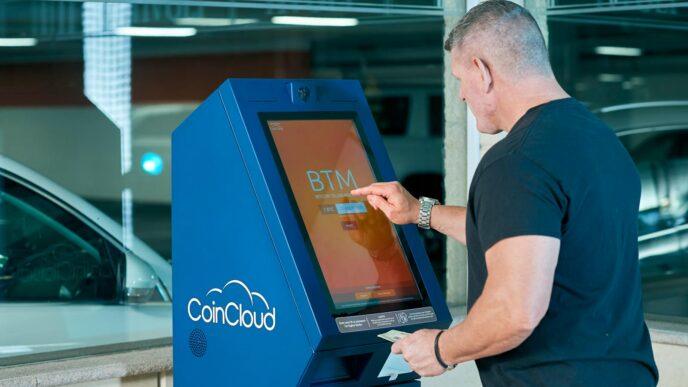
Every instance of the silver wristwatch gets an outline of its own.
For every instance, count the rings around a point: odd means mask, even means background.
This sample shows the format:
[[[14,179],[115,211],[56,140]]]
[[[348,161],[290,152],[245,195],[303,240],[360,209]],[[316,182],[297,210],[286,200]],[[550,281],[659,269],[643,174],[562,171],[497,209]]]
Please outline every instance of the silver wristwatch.
[[[425,229],[430,229],[430,219],[431,211],[433,206],[439,204],[438,200],[426,197],[419,197],[420,206],[418,218],[418,227]]]

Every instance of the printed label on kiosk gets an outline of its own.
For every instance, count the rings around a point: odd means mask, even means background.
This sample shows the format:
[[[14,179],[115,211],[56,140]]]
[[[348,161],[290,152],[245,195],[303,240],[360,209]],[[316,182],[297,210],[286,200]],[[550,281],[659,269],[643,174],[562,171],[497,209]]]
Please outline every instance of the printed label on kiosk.
[[[422,304],[423,294],[420,290],[398,232],[381,211],[373,209],[364,199],[352,197],[350,190],[377,182],[368,154],[353,118],[283,118],[270,116],[265,122],[280,160],[283,176],[289,184],[294,202],[301,216],[316,264],[331,298],[331,307],[340,332],[349,332],[437,321],[433,308]]]

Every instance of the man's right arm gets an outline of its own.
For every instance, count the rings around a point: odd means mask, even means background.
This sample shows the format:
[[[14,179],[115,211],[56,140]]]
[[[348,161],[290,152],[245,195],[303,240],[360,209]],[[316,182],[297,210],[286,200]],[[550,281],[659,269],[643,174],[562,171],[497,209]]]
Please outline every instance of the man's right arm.
[[[387,182],[385,183],[377,183],[351,191],[352,196],[366,196],[372,207],[382,211],[390,221],[396,224],[407,224],[411,223],[418,224],[419,201],[397,182]],[[436,205],[432,207],[430,224],[433,229],[457,240],[466,245],[466,207]]]

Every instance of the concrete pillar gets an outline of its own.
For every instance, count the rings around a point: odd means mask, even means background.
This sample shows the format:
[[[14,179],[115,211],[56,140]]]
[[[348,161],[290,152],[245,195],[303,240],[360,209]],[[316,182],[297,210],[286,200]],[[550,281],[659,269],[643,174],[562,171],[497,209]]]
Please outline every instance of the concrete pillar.
[[[445,197],[445,204],[466,206],[468,194],[467,185],[467,160],[466,155],[467,143],[466,130],[467,126],[466,105],[458,98],[459,88],[459,82],[451,75],[450,54],[444,51],[444,93],[445,137],[444,141]],[[465,247],[449,237],[447,243],[447,302],[451,305],[464,305],[466,301],[467,267],[467,256]],[[445,38],[451,30],[465,13],[466,0],[444,0],[445,12]]]
[[[529,10],[535,19],[543,34],[544,35],[545,43],[548,44],[548,36],[547,15],[546,13],[548,0],[525,0],[524,3],[525,8]]]

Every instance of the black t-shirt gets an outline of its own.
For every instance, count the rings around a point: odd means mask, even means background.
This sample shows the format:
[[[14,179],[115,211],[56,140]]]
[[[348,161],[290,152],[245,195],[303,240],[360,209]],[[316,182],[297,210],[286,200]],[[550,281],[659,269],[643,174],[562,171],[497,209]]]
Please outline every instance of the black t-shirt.
[[[517,348],[499,355],[478,360],[477,364],[484,386],[656,386],[658,375],[642,310],[640,276],[638,263],[637,222],[640,193],[640,180],[632,160],[611,129],[572,97],[552,101],[532,108],[517,122],[507,136],[488,151],[479,164],[470,188],[466,224],[469,269],[468,308],[472,306],[483,290],[487,275],[485,252],[501,239],[522,235],[540,235],[558,238],[561,242],[549,307],[544,317],[531,335]]]

